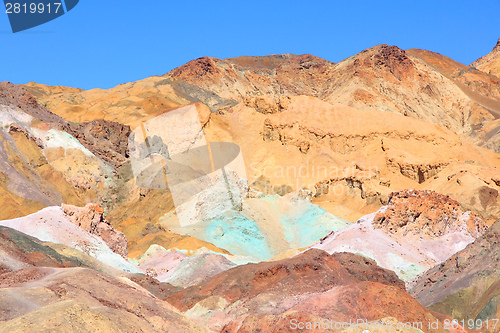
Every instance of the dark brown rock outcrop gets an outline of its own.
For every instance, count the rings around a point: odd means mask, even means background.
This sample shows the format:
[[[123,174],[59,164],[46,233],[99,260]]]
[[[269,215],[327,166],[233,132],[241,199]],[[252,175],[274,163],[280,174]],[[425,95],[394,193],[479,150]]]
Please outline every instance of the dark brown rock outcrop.
[[[98,156],[106,162],[114,167],[118,167],[126,161],[129,157],[128,148],[128,138],[131,132],[130,126],[121,124],[116,122],[99,119],[91,122],[83,123],[74,127],[75,132],[74,135],[84,146],[93,148],[92,152]]]

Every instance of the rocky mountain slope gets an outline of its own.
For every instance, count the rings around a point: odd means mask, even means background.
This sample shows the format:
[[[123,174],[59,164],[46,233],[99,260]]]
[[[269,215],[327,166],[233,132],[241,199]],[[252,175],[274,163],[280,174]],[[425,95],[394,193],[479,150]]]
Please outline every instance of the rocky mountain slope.
[[[434,267],[418,278],[410,290],[411,294],[422,304],[435,311],[448,314],[460,320],[477,320],[498,319],[499,314],[500,290],[499,286],[500,272],[499,260],[500,234],[500,223],[496,222],[478,239],[463,250],[452,256],[440,265]],[[489,331],[494,332],[491,328]]]
[[[435,314],[431,313],[408,295],[404,288],[404,284],[393,272],[377,267],[374,262],[353,254],[343,253],[330,255],[320,250],[310,250],[295,257],[274,262],[242,266],[226,271],[200,284],[175,293],[166,299],[173,304],[196,322],[218,331],[229,332],[251,332],[266,331],[271,327],[278,332],[292,332],[297,330],[293,323],[311,323],[325,321],[329,322],[348,322],[354,318],[365,318],[368,323],[383,318],[388,322],[393,318],[400,322],[417,322],[426,323],[436,320]],[[328,331],[341,331],[333,325],[326,330],[317,327],[313,332]],[[360,332],[364,327],[354,327]],[[445,331],[441,329],[434,332]]]
[[[393,272],[382,269],[373,262],[357,255],[344,253],[331,255],[319,250],[311,250],[292,258],[274,262],[240,266],[215,275],[186,289],[180,290],[146,277],[124,273],[109,267],[79,251],[51,243],[45,243],[10,228],[0,227],[0,309],[0,332],[35,332],[100,331],[147,332],[160,330],[166,332],[236,332],[266,330],[271,326],[283,332],[296,331],[290,325],[296,322],[312,323],[326,319],[336,333],[335,322],[348,322],[360,316],[367,319],[350,328],[377,327],[411,322],[414,326],[401,332],[417,332],[419,327],[430,332],[449,332],[443,329],[426,330],[425,325],[438,320],[442,323],[447,317],[429,311],[420,305],[405,292],[404,285]],[[379,309],[368,306],[374,302],[380,305]],[[346,304],[346,297],[352,301]]]
[[[56,332],[81,331],[96,331],[149,332],[153,331],[174,332],[207,332],[204,328],[195,324],[170,305],[157,299],[143,288],[125,277],[117,278],[84,268],[34,268],[3,274],[0,281],[0,290],[2,290],[2,307],[9,311],[3,312],[0,324],[0,332],[39,332],[39,330]]]
[[[339,322],[362,318],[371,323],[431,322],[454,318],[492,319],[498,316],[496,257],[500,180],[500,78],[496,70],[499,48],[468,66],[431,51],[376,45],[336,64],[311,55],[278,55],[221,59],[203,56],[167,73],[107,89],[86,90],[32,83],[21,86],[0,82],[0,285],[2,304],[0,331],[59,330],[218,332],[291,331],[291,320],[307,322],[327,320]],[[237,148],[243,173],[228,171],[212,153],[218,141]],[[165,119],[189,109],[194,120],[180,117],[168,134],[175,137],[178,147],[154,131],[167,131]],[[195,185],[182,193],[191,195],[176,202],[175,186],[195,179]],[[137,168],[137,156],[150,161],[157,172]],[[176,163],[185,145],[190,165]],[[447,332],[442,324],[437,328],[422,327],[423,332]],[[182,132],[196,122],[195,138]],[[166,184],[162,187],[145,186],[144,179]],[[404,332],[419,332],[418,327],[403,328]],[[182,214],[188,212],[190,220],[183,224]],[[356,332],[353,327],[330,330]],[[227,195],[232,205],[221,204]],[[177,171],[181,177],[169,183]]]
[[[411,282],[420,274],[442,262],[471,243],[487,229],[487,225],[473,212],[463,211],[458,203],[450,198],[431,191],[419,191],[410,190],[392,193],[388,205],[384,206],[376,212],[365,216],[352,225],[337,232],[333,231],[314,244],[311,248],[317,248],[332,253],[345,251],[363,255],[376,261],[379,266],[392,270],[404,281]]]
[[[379,45],[335,64],[313,56],[284,55],[261,57],[245,57],[228,59],[202,58],[190,62],[160,77],[152,77],[106,90],[81,91],[43,86],[32,83],[25,86],[41,103],[54,112],[71,120],[80,122],[103,118],[136,127],[142,122],[180,105],[193,102],[202,102],[209,106],[210,118],[204,130],[208,140],[226,140],[242,145],[246,168],[258,176],[249,175],[250,184],[258,180],[266,169],[285,175],[277,179],[260,179],[260,183],[268,182],[272,191],[313,187],[318,183],[331,182],[322,170],[336,162],[335,183],[352,193],[357,192],[340,173],[352,174],[350,168],[402,169],[401,173],[419,183],[430,181],[421,189],[431,189],[450,195],[462,204],[480,211],[491,224],[495,219],[495,198],[482,205],[480,197],[495,196],[497,171],[489,169],[497,165],[496,157],[476,166],[471,164],[479,158],[468,153],[478,149],[472,143],[494,150],[498,148],[496,119],[500,111],[500,91],[498,78],[435,53],[422,50],[402,50],[393,46]],[[352,221],[380,207],[383,203],[377,203],[379,195],[384,199],[390,192],[420,186],[400,179],[398,171],[374,179],[373,183],[391,184],[391,188],[372,185],[358,198],[344,202],[330,198],[316,201],[331,212]],[[459,134],[459,139],[444,139],[462,153],[451,156],[440,156],[450,148],[430,150],[424,144],[414,145],[409,143],[426,132],[430,122]],[[365,152],[367,160],[343,148],[359,144],[358,140],[373,140]],[[315,167],[316,175],[309,169],[304,177],[288,176],[291,171],[297,172],[308,161],[316,160],[318,153],[321,157]],[[374,160],[377,150],[374,145],[377,140],[385,150],[396,143],[398,149],[381,151],[387,156],[386,161]],[[411,131],[382,139],[386,132],[404,131],[410,125]],[[460,163],[443,164],[458,155]],[[278,164],[278,156],[287,155],[284,165]],[[379,120],[375,136],[372,115]],[[432,178],[444,169],[449,169],[437,179]],[[356,177],[354,183],[361,182],[367,187],[366,181]],[[403,114],[408,120],[399,119],[394,113]],[[275,156],[273,160],[263,161],[264,156]],[[467,180],[454,178],[459,175],[466,176]],[[466,182],[471,186],[461,186],[457,182]],[[317,120],[308,119],[313,113]],[[411,118],[423,120],[420,124]]]
[[[61,268],[68,267],[83,267],[90,268],[107,272],[112,272],[112,270],[100,262],[78,251],[63,245],[54,243],[44,242],[11,228],[0,226],[0,249],[1,255],[0,260],[0,270],[2,274],[18,270],[36,267],[57,267]]]
[[[44,241],[52,242],[62,244],[79,250],[95,258],[109,266],[132,272],[139,272],[139,270],[128,262],[123,256],[126,252],[126,241],[123,235],[110,228],[108,228],[98,225],[95,230],[86,231],[77,224],[70,222],[70,216],[66,215],[61,207],[48,207],[38,212],[21,218],[0,221],[1,226],[9,227]]]
[[[167,332],[207,332],[204,328],[196,325],[172,306],[158,299],[134,281],[144,284],[144,277],[125,274],[104,264],[82,252],[59,244],[44,242],[13,229],[0,225],[0,332],[34,332],[47,331],[56,332],[99,331],[117,331],[130,332],[159,330]]]
[[[206,243],[181,235],[174,235],[149,223],[158,209],[162,213],[171,209],[168,203],[170,196],[165,193],[151,192],[141,194],[136,185],[127,184],[131,177],[130,163],[128,159],[128,138],[130,127],[114,122],[99,120],[78,124],[71,123],[57,116],[38,104],[34,97],[23,89],[9,83],[0,83],[0,134],[2,141],[0,148],[0,195],[2,199],[1,220],[16,218],[36,212],[45,207],[64,204],[80,206],[91,203],[101,205],[109,216],[113,212],[122,217],[125,222],[122,228],[129,239],[129,245],[132,255],[141,255],[154,242],[167,247],[174,246],[191,249],[206,247],[216,251],[224,251]],[[159,195],[164,197],[165,205],[148,211],[149,216],[144,216],[143,205],[147,205],[147,199],[156,204]],[[140,215],[142,223],[134,223],[133,229],[128,229],[126,222],[133,221],[135,208]],[[155,232],[155,240],[144,240],[144,236]],[[137,244],[135,239],[140,239],[145,245]],[[184,246],[176,243],[181,242],[189,243]],[[129,204],[125,206],[121,205],[122,201]],[[141,253],[134,252],[138,248]]]
[[[44,86],[31,83],[25,87],[51,110],[71,120],[80,122],[98,119],[112,120],[134,125],[139,119],[153,116],[159,112],[190,102],[201,102],[209,106],[213,113],[241,103],[267,113],[282,109],[288,96],[306,95],[316,97],[335,105],[340,104],[362,110],[378,110],[394,112],[440,125],[461,133],[486,146],[496,132],[491,131],[500,111],[498,77],[488,71],[480,71],[482,67],[466,66],[439,54],[422,50],[402,50],[395,46],[378,45],[335,64],[311,55],[276,55],[264,57],[245,57],[224,59],[205,57],[194,60],[160,77],[151,77],[137,82],[118,86],[106,91],[98,89],[83,91]],[[497,48],[478,63],[489,63],[496,59]],[[492,144],[489,149],[497,149]]]

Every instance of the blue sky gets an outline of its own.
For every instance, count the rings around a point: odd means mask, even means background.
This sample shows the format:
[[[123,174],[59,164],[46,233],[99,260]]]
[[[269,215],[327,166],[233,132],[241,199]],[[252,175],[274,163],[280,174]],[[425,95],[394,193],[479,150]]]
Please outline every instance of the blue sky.
[[[32,81],[53,85],[62,85],[83,88],[110,88],[118,84],[137,80],[153,75],[160,75],[193,59],[203,56],[224,58],[245,55],[262,55],[282,53],[311,54],[336,62],[377,44],[397,45],[402,48],[422,48],[437,52],[466,64],[491,51],[500,35],[500,1],[416,1],[410,0],[388,1],[237,1],[99,0],[82,0],[73,10],[57,19],[24,32],[12,34],[5,11],[0,12],[0,80],[20,84]]]

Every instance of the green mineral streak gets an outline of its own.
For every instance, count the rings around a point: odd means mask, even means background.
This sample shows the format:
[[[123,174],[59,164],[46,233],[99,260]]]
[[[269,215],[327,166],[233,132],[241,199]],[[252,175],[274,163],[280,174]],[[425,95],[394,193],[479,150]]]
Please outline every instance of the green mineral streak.
[[[319,206],[312,204],[302,204],[301,209],[296,209],[292,212],[281,216],[281,223],[285,232],[285,236],[291,248],[307,247],[326,235],[331,231],[337,231],[350,225],[350,223],[329,213]]]
[[[205,240],[219,247],[223,248],[236,255],[249,255],[262,260],[266,260],[270,258],[274,255],[271,250],[266,240],[262,235],[256,223],[236,212],[229,211],[221,215],[210,220],[205,232],[206,238]]]

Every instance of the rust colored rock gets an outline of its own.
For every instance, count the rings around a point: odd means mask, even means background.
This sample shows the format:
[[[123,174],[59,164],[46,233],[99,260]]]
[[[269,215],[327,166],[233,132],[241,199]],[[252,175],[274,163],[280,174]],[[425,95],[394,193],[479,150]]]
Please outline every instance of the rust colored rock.
[[[467,212],[462,209],[459,203],[448,196],[431,191],[405,190],[391,193],[387,209],[383,212],[378,212],[373,221],[374,228],[381,228],[390,233],[395,233],[435,237],[454,231],[464,231],[474,238],[479,237],[487,228],[486,223],[474,212]]]
[[[108,245],[111,250],[125,258],[128,256],[127,244],[127,240],[124,234],[113,229],[105,219],[103,214],[104,212],[103,208],[97,205],[89,203],[84,207],[80,207],[62,204],[62,209],[67,216],[69,221],[80,227],[86,231],[99,237]]]
[[[374,65],[382,67],[387,67],[393,75],[397,77],[399,80],[408,79],[413,77],[415,71],[413,62],[407,57],[405,51],[395,46],[382,45],[381,49],[378,54],[373,57]]]
[[[210,91],[224,98],[232,98],[238,100],[242,98],[265,95],[277,96],[298,95],[307,95],[318,96],[329,78],[328,73],[333,70],[335,64],[331,62],[309,54],[300,55],[286,54],[256,57],[243,57],[223,59],[204,57],[191,61],[184,65],[179,67],[164,75],[166,77],[184,81]],[[259,108],[263,109],[266,105],[261,103]],[[272,109],[277,108],[272,102]]]
[[[278,293],[282,295],[297,295],[308,293],[324,292],[336,286],[353,284],[362,281],[369,281],[376,282],[397,288],[404,292],[405,288],[404,282],[400,280],[394,272],[379,267],[371,260],[349,253],[336,253],[331,255],[321,250],[313,249],[294,257],[274,262],[263,262],[252,265],[239,266],[219,274],[207,280],[199,285],[187,288],[171,296],[167,300],[178,308],[184,311],[190,308],[202,299],[213,296],[223,297],[231,303],[240,300],[248,299],[264,293]]]
[[[347,322],[361,318],[371,321],[392,317],[401,322],[415,321],[425,323],[436,319],[434,315],[415,300],[406,292],[402,281],[398,279],[394,272],[380,268],[373,261],[352,253],[337,253],[330,255],[320,250],[310,250],[294,257],[274,262],[265,262],[240,266],[221,273],[200,284],[180,291],[166,298],[167,301],[194,318],[196,315],[209,316],[208,326],[218,332],[295,332],[303,330],[292,327],[293,323],[318,322]],[[325,332],[325,329],[311,329],[310,332]],[[360,327],[355,332],[362,332],[364,328]],[[341,331],[332,327],[332,331]],[[445,332],[438,330],[434,332]]]
[[[213,58],[206,57],[202,57],[195,60],[189,62],[183,66],[179,67],[175,69],[171,72],[171,76],[175,78],[179,77],[182,78],[187,77],[191,77],[200,78],[206,76],[216,75],[220,73],[219,69]]]

